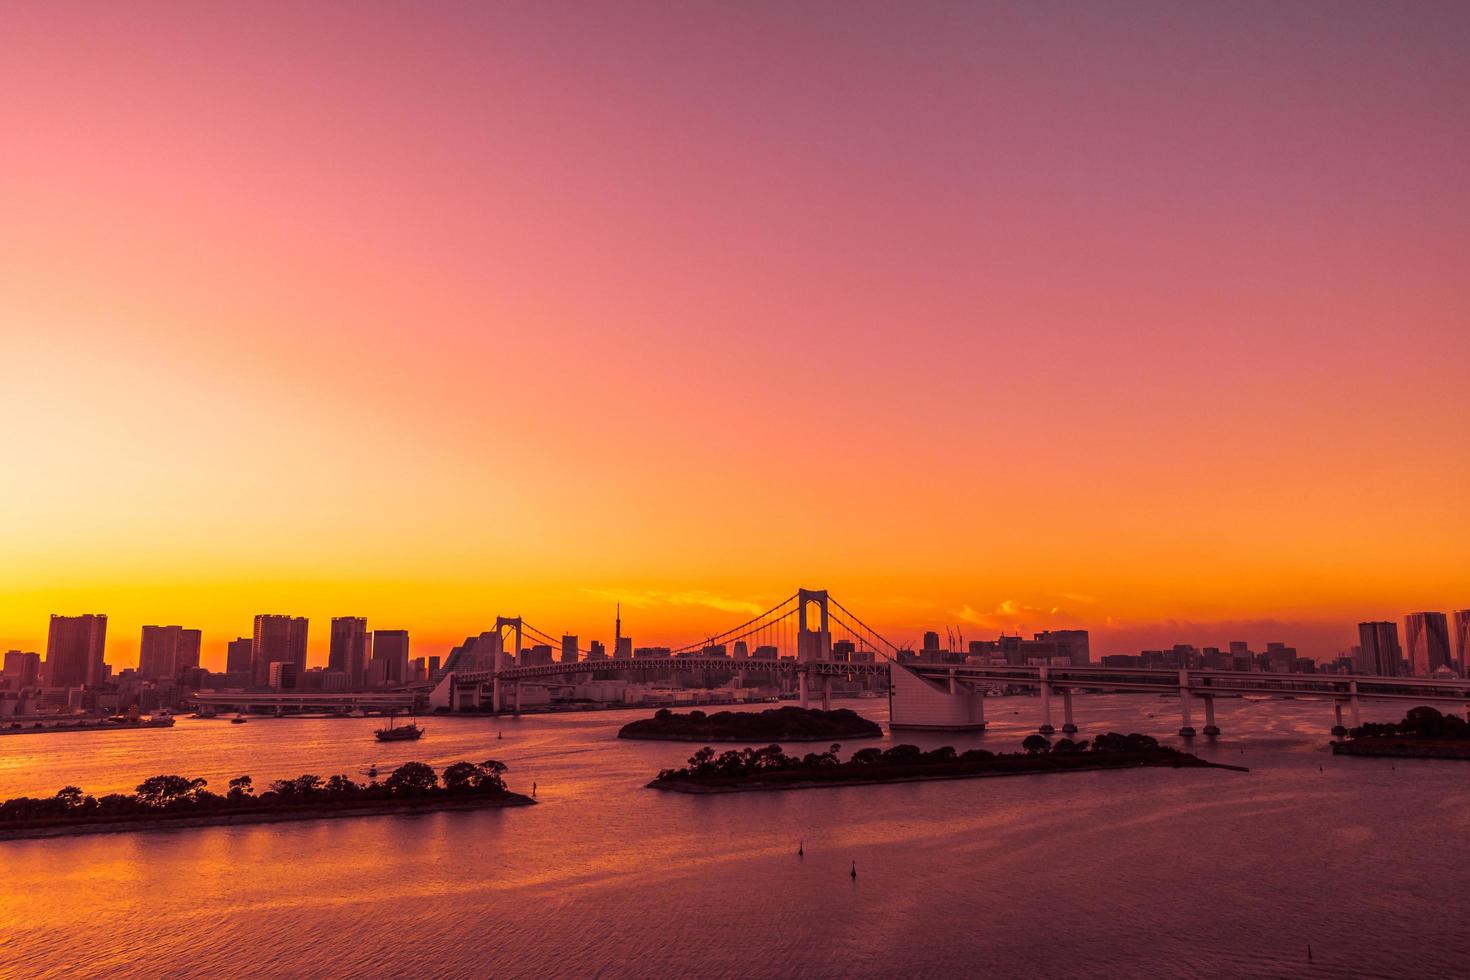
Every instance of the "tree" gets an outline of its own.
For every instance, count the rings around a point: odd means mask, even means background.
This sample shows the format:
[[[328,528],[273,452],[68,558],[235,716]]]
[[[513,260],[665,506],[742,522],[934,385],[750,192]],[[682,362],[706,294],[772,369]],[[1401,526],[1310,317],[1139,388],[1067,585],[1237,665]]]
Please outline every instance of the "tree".
[[[1026,737],[1022,743],[1022,748],[1029,754],[1034,756],[1048,751],[1051,747],[1051,742],[1043,735],[1034,733]]]
[[[228,787],[228,799],[237,802],[252,795],[254,791],[252,777],[248,775],[242,775],[230,780]]]
[[[137,787],[136,794],[140,803],[150,808],[162,808],[194,800],[207,784],[207,781],[201,778],[190,779],[176,775],[160,775],[148,778]]]
[[[883,754],[882,750],[876,747],[867,747],[854,753],[850,761],[859,765],[867,766],[876,765],[881,761]]]
[[[1051,753],[1062,755],[1069,754],[1073,754],[1077,751],[1075,742],[1069,738],[1063,737],[1055,742],[1051,748]]]
[[[410,762],[398,767],[385,781],[386,788],[395,796],[409,796],[424,795],[437,788],[438,778],[432,767],[420,762]]]
[[[483,792],[504,792],[506,787],[502,775],[509,769],[506,764],[497,760],[490,759],[479,764],[478,771],[476,775],[475,788]]]
[[[56,793],[55,798],[66,810],[76,810],[83,807],[85,799],[83,792],[78,786],[66,786]]]
[[[479,772],[479,767],[469,762],[462,761],[451,764],[444,769],[442,775],[443,785],[446,791],[458,793],[470,791],[474,787],[476,777]]]
[[[323,787],[324,792],[335,797],[341,797],[351,795],[361,790],[362,786],[345,774],[335,774],[327,779]]]

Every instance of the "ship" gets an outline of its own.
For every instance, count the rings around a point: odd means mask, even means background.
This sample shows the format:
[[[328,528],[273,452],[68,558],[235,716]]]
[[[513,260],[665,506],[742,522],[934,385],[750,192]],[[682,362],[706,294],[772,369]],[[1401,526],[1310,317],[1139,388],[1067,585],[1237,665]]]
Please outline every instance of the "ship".
[[[425,729],[413,722],[403,726],[395,726],[393,722],[393,715],[389,714],[389,727],[377,729],[374,734],[377,740],[385,742],[392,741],[418,740],[424,733]]]

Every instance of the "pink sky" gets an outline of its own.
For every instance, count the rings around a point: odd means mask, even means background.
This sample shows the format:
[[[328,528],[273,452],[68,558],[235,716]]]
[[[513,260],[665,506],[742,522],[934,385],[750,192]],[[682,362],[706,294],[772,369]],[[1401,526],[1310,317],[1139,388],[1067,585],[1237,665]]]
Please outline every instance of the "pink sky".
[[[1286,639],[1322,656],[1350,643],[1357,620],[1470,605],[1466,365],[1470,362],[1469,7],[1459,3],[854,4],[14,4],[0,9],[0,424],[9,465],[0,486],[0,644],[40,648],[49,612],[109,611],[116,659],[129,660],[145,621],[202,626],[211,657],[259,611],[310,614],[319,649],[331,614],[412,630],[423,654],[518,609],[541,624],[606,638],[613,595],[639,600],[642,637],[675,641],[728,625],[736,607],[823,585],[896,636],[971,618],[978,628],[1088,624],[1100,653],[1156,642]]]

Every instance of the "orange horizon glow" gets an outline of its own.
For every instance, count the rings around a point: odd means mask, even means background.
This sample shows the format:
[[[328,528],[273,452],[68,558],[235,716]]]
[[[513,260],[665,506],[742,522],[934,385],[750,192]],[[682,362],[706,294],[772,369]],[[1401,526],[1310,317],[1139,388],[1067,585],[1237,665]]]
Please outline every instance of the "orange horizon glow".
[[[332,615],[411,631],[414,656],[440,655],[502,614],[610,642],[614,601],[640,644],[695,642],[804,587],[826,588],[896,643],[957,623],[972,637],[1066,626],[1090,628],[1094,656],[1162,644],[1282,640],[1322,658],[1354,643],[1356,622],[1470,606],[1470,397],[1470,235],[1468,9],[1457,4],[1216,7],[1137,2],[1107,9],[1029,4],[645,6],[465,5],[232,8],[16,3],[0,15],[0,353],[0,555],[0,649],[43,650],[49,614],[108,613],[108,662],[131,665],[144,623],[203,628],[206,666],[262,612],[310,616],[312,665],[323,663]]]

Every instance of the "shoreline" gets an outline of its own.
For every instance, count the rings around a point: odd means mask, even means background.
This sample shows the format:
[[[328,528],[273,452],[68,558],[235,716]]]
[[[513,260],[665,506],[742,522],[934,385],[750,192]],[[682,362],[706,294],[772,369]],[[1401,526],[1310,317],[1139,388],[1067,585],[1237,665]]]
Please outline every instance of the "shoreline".
[[[326,802],[322,804],[219,811],[210,813],[187,813],[177,816],[165,814],[141,816],[136,815],[69,822],[51,822],[29,826],[0,827],[0,842],[102,834],[249,824],[291,822],[313,820],[461,810],[491,809],[535,805],[537,800],[519,793],[507,792],[503,794],[435,797],[408,797],[398,800],[373,800],[360,803]]]
[[[1330,742],[1334,755],[1374,758],[1414,758],[1459,761],[1470,761],[1470,741],[1408,738],[1389,736]]]
[[[90,722],[80,722],[73,724],[44,724],[40,727],[0,727],[0,737],[40,734],[48,734],[74,732],[121,731],[174,727],[175,721],[170,718],[166,720],[115,723],[103,721],[94,723]]]
[[[1064,767],[1007,769],[995,768],[967,772],[894,774],[886,777],[775,781],[750,780],[739,783],[703,783],[691,780],[652,780],[645,788],[695,795],[794,790],[914,782],[1123,770],[1146,768],[1207,768],[1249,773],[1249,767],[1210,762],[1190,755],[1187,762],[1176,759],[1138,760],[1117,764],[1090,764]]]
[[[883,738],[883,732],[860,732],[848,734],[798,735],[783,734],[748,737],[733,735],[630,734],[629,734],[619,731],[618,739],[699,743],[703,744],[712,742],[745,744],[749,745],[772,744],[787,742],[839,742],[857,739]]]

